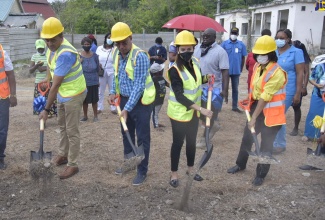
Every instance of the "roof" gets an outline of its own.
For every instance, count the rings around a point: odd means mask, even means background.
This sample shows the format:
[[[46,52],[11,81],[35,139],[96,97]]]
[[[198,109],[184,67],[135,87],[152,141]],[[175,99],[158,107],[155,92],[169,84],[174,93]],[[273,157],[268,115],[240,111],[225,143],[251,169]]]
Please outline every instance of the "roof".
[[[0,15],[0,21],[5,21],[10,12],[15,0],[1,0]]]
[[[42,14],[43,18],[46,19],[50,17],[56,17],[56,15],[50,4],[46,1],[48,0],[22,0],[22,4],[23,8],[26,13],[37,13]]]
[[[4,23],[5,25],[9,25],[11,27],[18,27],[27,26],[32,23],[37,21],[39,14],[33,13],[26,13],[24,14],[9,14],[9,15]]]

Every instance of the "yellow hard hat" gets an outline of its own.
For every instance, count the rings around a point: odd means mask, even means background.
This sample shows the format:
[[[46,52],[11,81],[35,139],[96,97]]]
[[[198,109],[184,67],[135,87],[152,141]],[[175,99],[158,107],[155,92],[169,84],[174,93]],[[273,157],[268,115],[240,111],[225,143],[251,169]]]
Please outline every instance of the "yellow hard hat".
[[[194,38],[194,35],[190,32],[186,30],[184,30],[182,31],[176,35],[175,42],[173,43],[177,46],[184,45],[196,45],[196,42]]]
[[[64,28],[62,24],[57,18],[53,17],[50,17],[44,21],[42,28],[41,34],[41,38],[48,39],[54,38],[56,36],[64,31]]]
[[[252,51],[255,54],[267,54],[271,52],[276,50],[277,48],[275,40],[271,37],[267,35],[263,35],[265,36],[260,37],[257,39],[253,48]]]
[[[129,27],[126,23],[121,22],[118,22],[112,27],[111,31],[111,35],[110,39],[114,42],[122,41],[123,40],[132,35],[132,33]]]
[[[39,39],[35,41],[35,45],[36,49],[43,48],[45,48],[46,45],[44,40],[40,39]]]

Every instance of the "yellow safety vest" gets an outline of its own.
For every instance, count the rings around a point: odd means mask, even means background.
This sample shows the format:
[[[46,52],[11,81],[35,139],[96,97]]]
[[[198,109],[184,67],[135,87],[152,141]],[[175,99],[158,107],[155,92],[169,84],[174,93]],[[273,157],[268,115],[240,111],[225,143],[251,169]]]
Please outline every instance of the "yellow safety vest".
[[[10,96],[10,91],[9,84],[5,70],[5,66],[4,59],[5,61],[4,53],[1,43],[0,45],[0,97],[1,99],[5,99]]]
[[[155,87],[151,77],[149,69],[148,68],[147,74],[143,96],[141,100],[142,104],[144,105],[148,105],[154,102],[156,93]],[[134,69],[136,66],[136,58],[139,52],[144,52],[149,58],[149,55],[144,51],[137,47],[136,45],[132,44],[132,48],[130,52],[129,51],[129,56],[127,62],[125,70],[128,76],[131,80],[134,80]],[[119,54],[118,56],[119,50],[116,48],[113,53],[114,66],[115,72],[115,82],[116,94],[120,94],[118,79],[119,56]]]
[[[201,106],[201,97],[202,91],[201,86],[202,82],[202,78],[199,66],[197,60],[194,58],[192,58],[192,61],[196,78],[196,82],[195,80],[187,69],[185,68],[180,72],[175,62],[173,65],[177,70],[179,75],[183,82],[184,96],[198,105]],[[168,102],[167,115],[172,119],[177,121],[186,122],[190,121],[193,117],[194,109],[187,110],[187,108],[176,100],[175,94],[170,86],[170,92]],[[197,111],[197,118],[201,114]]]
[[[56,63],[58,58],[63,52],[68,52],[66,51],[73,53],[77,55],[76,61],[71,68],[68,73],[64,78],[60,87],[58,91],[61,96],[65,98],[75,96],[85,91],[86,87],[86,82],[83,74],[82,65],[81,65],[79,56],[77,50],[65,39],[64,39],[62,44],[61,45],[57,50],[52,58],[50,57],[51,51],[47,49],[46,57],[47,55],[48,64],[52,78],[54,77],[54,71],[56,67]]]

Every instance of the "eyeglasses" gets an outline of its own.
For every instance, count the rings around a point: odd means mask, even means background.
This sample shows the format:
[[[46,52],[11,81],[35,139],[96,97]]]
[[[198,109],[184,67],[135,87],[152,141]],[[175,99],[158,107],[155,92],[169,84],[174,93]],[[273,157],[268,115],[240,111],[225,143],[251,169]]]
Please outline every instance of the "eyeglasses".
[[[128,45],[129,41],[129,39],[127,39],[123,41],[116,42],[116,45],[117,47],[124,46],[124,47]]]

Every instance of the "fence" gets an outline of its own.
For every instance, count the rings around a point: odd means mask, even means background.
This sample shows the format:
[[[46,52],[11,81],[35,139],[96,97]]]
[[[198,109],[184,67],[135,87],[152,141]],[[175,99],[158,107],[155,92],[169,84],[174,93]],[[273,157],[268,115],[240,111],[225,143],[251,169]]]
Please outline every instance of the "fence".
[[[8,53],[12,61],[16,61],[26,59],[30,59],[32,55],[36,52],[35,47],[35,42],[39,37],[39,30],[33,29],[12,29],[0,28],[0,42],[4,48]],[[150,47],[155,44],[155,40],[159,35],[163,40],[163,45],[168,48],[169,43],[174,40],[174,34],[171,32],[160,32],[157,34],[133,34],[133,43],[139,47],[145,50],[149,50]],[[81,42],[82,38],[86,36],[85,34],[64,34],[64,37],[71,43],[79,50],[81,49]],[[98,45],[102,45],[104,41],[104,35],[96,35]]]

